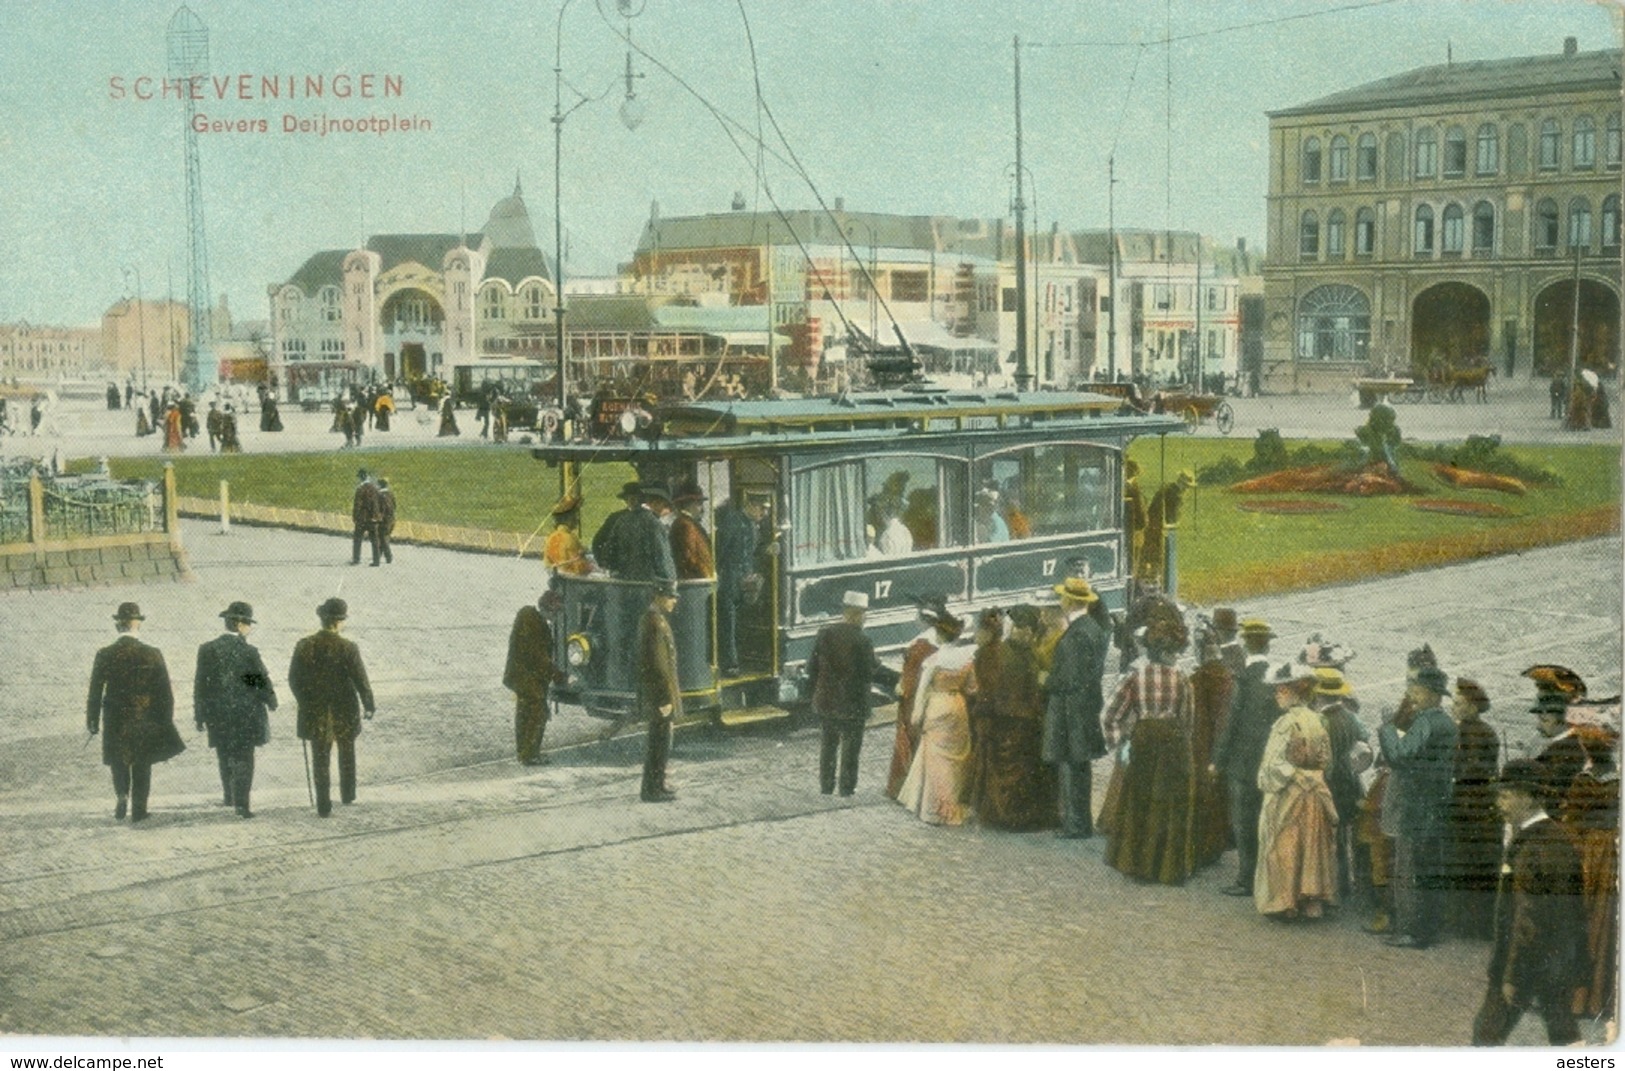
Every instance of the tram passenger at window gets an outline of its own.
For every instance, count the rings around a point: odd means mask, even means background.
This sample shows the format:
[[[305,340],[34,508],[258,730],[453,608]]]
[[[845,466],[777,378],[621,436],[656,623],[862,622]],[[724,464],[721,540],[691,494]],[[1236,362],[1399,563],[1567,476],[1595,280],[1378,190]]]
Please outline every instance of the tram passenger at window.
[[[985,487],[977,492],[974,505],[973,526],[975,541],[979,543],[997,543],[1009,541],[1011,537],[1009,526],[999,511],[1000,496],[996,489]]]
[[[885,557],[902,556],[912,553],[914,549],[914,536],[901,518],[899,505],[896,500],[882,498],[876,503],[877,532],[876,541],[872,549],[872,556]]]
[[[912,541],[911,550],[933,549],[939,545],[939,529],[935,488],[918,488],[908,493],[906,506],[900,518],[910,534]]]

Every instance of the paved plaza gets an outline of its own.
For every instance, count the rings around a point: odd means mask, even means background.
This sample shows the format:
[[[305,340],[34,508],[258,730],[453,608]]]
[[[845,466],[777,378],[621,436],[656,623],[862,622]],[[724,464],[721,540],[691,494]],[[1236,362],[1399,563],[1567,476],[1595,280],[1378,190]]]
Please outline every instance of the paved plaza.
[[[858,794],[846,801],[816,793],[816,730],[798,727],[680,732],[674,758],[678,803],[654,808],[636,802],[641,739],[597,740],[601,723],[565,708],[548,730],[552,764],[528,770],[513,761],[510,699],[499,683],[509,620],[541,583],[537,563],[403,547],[391,568],[350,568],[346,539],[241,527],[223,536],[194,521],[184,535],[196,578],[180,584],[9,595],[0,601],[0,813],[0,1032],[55,1035],[373,1038],[956,1041],[1151,1044],[1313,1045],[1344,1038],[1379,1045],[1464,1045],[1481,987],[1488,946],[1453,940],[1424,953],[1387,948],[1360,931],[1357,911],[1304,927],[1272,923],[1217,891],[1233,877],[1233,854],[1178,888],[1136,884],[1102,865],[1101,842],[924,826],[881,795],[891,730],[870,729]],[[1490,717],[1515,749],[1526,734],[1524,665],[1554,658],[1579,667],[1601,692],[1619,688],[1620,543],[1613,538],[1242,606],[1271,620],[1286,642],[1323,628],[1360,652],[1350,670],[1371,719],[1398,698],[1405,650],[1430,639],[1447,671],[1476,674],[1500,701]],[[167,653],[189,751],[154,771],[153,818],[139,827],[114,822],[107,774],[81,726],[90,655],[110,638],[112,605],[133,596],[148,615],[143,637]],[[360,800],[324,821],[310,807],[284,679],[294,640],[315,627],[315,604],[342,591],[378,694],[379,714],[360,739]],[[218,610],[235,597],[255,603],[258,644],[286,701],[259,760],[252,822],[221,808],[214,763],[187,710],[195,646],[216,632]],[[1540,1042],[1539,1025],[1525,1023],[1517,1040]]]

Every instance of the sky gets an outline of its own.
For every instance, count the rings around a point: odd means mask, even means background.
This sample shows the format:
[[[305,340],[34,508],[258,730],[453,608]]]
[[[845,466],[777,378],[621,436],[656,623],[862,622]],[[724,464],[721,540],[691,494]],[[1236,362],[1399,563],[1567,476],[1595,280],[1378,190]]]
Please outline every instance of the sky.
[[[242,320],[266,317],[268,285],[287,279],[314,250],[354,247],[369,233],[477,231],[519,177],[540,244],[552,257],[555,47],[565,79],[560,191],[568,276],[609,274],[630,256],[654,203],[665,216],[727,211],[736,192],[760,211],[816,207],[815,192],[852,210],[990,218],[1009,214],[1015,158],[1014,39],[1020,37],[1023,146],[1031,226],[1106,227],[1108,158],[1115,158],[1117,226],[1194,230],[1261,249],[1265,236],[1267,112],[1427,64],[1559,52],[1567,35],[1583,50],[1620,47],[1621,0],[721,0],[567,0],[563,11],[551,0],[187,0],[209,29],[211,78],[195,108],[207,120],[266,128],[198,134],[211,290]],[[185,298],[187,269],[182,103],[136,97],[166,73],[165,37],[177,0],[7,0],[0,8],[0,322],[91,324],[124,296]],[[295,80],[373,74],[375,98],[265,99],[261,76]],[[417,129],[392,132],[286,132],[287,119],[406,117]],[[643,122],[633,131],[620,122],[629,34]],[[401,92],[383,97],[387,77]]]

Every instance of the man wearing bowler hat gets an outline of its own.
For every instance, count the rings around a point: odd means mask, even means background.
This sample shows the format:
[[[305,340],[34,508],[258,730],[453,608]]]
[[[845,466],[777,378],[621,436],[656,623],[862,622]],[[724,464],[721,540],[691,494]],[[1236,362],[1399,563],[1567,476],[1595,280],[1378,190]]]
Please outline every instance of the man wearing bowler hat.
[[[648,719],[648,735],[640,798],[645,802],[668,802],[675,799],[675,793],[666,782],[666,768],[671,748],[674,719],[682,715],[682,697],[678,678],[675,640],[668,619],[678,602],[678,589],[675,580],[664,579],[653,582],[651,603],[640,620],[637,637],[637,666],[636,709],[639,716]]]
[[[1386,721],[1379,730],[1380,749],[1392,772],[1389,791],[1397,790],[1400,804],[1395,852],[1397,932],[1385,939],[1385,943],[1402,948],[1424,949],[1436,942],[1444,921],[1445,885],[1448,879],[1449,825],[1458,734],[1455,723],[1441,706],[1441,699],[1451,691],[1447,676],[1435,666],[1422,666],[1407,686],[1405,698],[1416,712],[1407,730],[1399,728],[1394,720]]]
[[[366,469],[360,469],[357,473],[358,482],[353,495],[352,510],[353,531],[352,536],[352,565],[360,565],[362,543],[364,539],[370,543],[372,550],[372,565],[378,565],[380,551],[377,532],[377,526],[382,512],[376,484]]]
[[[673,499],[677,512],[669,530],[669,539],[677,578],[681,580],[694,579],[712,579],[717,576],[710,538],[699,520],[707,497],[698,484],[691,481],[680,486]]]
[[[247,634],[255,623],[251,604],[235,600],[219,615],[224,621],[225,634],[198,647],[193,693],[194,715],[198,731],[207,730],[209,745],[216,751],[225,804],[233,807],[240,818],[253,818],[250,802],[256,748],[269,741],[268,711],[277,708],[277,697],[259,651],[247,642]]]
[[[1575,991],[1589,976],[1580,857],[1571,833],[1544,811],[1545,773],[1533,762],[1517,758],[1508,762],[1495,783],[1497,806],[1512,833],[1503,857],[1494,920],[1494,945],[1489,964],[1485,997],[1473,1025],[1474,1046],[1502,1045],[1525,1010],[1536,1010],[1543,1017],[1550,1045],[1568,1045],[1581,1039],[1571,1004]]]
[[[114,643],[96,652],[86,707],[86,727],[91,736],[101,731],[103,763],[110,767],[117,800],[114,818],[123,819],[128,811],[132,823],[147,819],[152,765],[180,754],[186,748],[173,723],[173,691],[164,658],[158,649],[140,642],[136,635],[144,618],[136,602],[124,602],[118,607],[113,619],[120,636]]]
[[[821,628],[805,667],[814,711],[819,715],[822,725],[819,774],[822,794],[836,792],[838,771],[840,796],[853,795],[858,773],[857,764],[871,707],[870,688],[875,680],[895,685],[899,676],[879,663],[863,627],[869,599],[863,591],[845,591],[842,604],[842,620]]]
[[[337,743],[341,803],[352,804],[356,796],[355,738],[362,730],[361,710],[369,721],[377,710],[358,646],[338,635],[348,614],[344,599],[330,598],[316,608],[321,630],[298,641],[289,667],[288,682],[298,705],[297,735],[309,742],[317,812],[323,818],[330,814],[330,754]]]

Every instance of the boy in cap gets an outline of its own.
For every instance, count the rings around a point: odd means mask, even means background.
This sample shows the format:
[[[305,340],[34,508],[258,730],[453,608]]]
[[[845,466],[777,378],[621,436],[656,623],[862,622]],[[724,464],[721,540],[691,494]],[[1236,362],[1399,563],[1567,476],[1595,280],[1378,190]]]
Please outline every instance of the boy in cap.
[[[224,621],[225,634],[198,647],[193,693],[194,717],[198,731],[207,730],[209,746],[216,750],[225,806],[233,806],[238,817],[253,818],[250,802],[256,748],[269,740],[268,711],[277,708],[277,697],[258,650],[247,642],[247,634],[255,623],[251,604],[235,600],[219,615]]]
[[[356,799],[355,737],[362,731],[362,710],[369,721],[377,710],[358,646],[338,635],[347,617],[347,603],[334,596],[316,608],[321,630],[297,642],[287,678],[298,705],[297,734],[310,745],[317,812],[321,818],[330,815],[330,754],[337,743],[341,802],[348,805]]]
[[[92,736],[104,729],[102,744],[103,763],[110,767],[117,800],[114,818],[122,820],[128,812],[133,823],[147,818],[152,765],[180,754],[185,746],[173,724],[173,693],[164,658],[158,649],[140,642],[136,635],[144,618],[136,602],[123,602],[112,616],[120,636],[114,643],[96,652],[86,707],[86,729]]]
[[[843,593],[842,621],[824,626],[817,636],[805,667],[814,710],[821,719],[820,791],[826,795],[836,791],[838,777],[840,796],[851,796],[855,790],[858,760],[871,707],[870,690],[874,681],[895,685],[900,676],[880,664],[863,627],[869,600],[866,593],[854,590]]]

